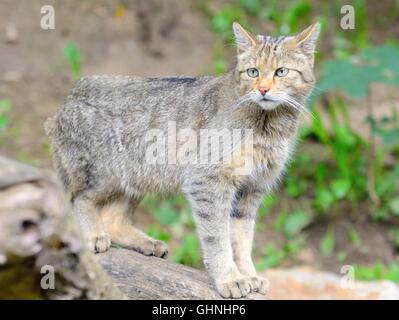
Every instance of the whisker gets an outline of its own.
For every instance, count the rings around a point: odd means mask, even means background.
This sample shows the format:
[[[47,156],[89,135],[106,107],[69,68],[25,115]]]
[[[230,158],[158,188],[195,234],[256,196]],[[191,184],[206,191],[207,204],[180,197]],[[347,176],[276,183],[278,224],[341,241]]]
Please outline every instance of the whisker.
[[[314,118],[314,114],[303,105],[297,101],[287,94],[283,92],[274,92],[273,94],[279,99],[283,102],[288,104],[288,105],[292,107],[298,111],[301,112],[301,111],[312,118]]]
[[[252,94],[251,92],[248,93],[239,98],[231,107],[232,108],[236,109],[242,104],[247,101],[251,100]]]
[[[273,96],[282,103],[284,103],[293,108],[299,112],[305,114],[313,119],[314,119],[314,115],[312,111],[306,108],[304,105],[288,94],[284,92],[273,92]],[[248,93],[244,95],[239,98],[233,103],[229,109],[232,110],[237,110],[243,104],[251,100],[253,95],[253,92],[248,92]],[[309,97],[301,93],[296,93],[296,94],[299,98],[303,98],[305,101],[310,98]]]

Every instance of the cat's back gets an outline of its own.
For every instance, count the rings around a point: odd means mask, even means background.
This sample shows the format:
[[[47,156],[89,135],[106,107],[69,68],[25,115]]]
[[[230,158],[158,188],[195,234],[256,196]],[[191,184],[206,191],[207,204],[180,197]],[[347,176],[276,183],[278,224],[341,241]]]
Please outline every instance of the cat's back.
[[[98,107],[108,107],[113,108],[122,105],[128,101],[132,102],[131,98],[141,98],[148,93],[148,84],[145,78],[131,76],[109,75],[94,75],[90,76],[84,77],[78,81],[67,98],[63,106],[68,105],[73,105],[80,106],[75,102],[81,102]]]
[[[57,131],[85,131],[91,132],[98,131],[117,125],[117,126],[145,128],[160,126],[170,120],[181,120],[181,123],[189,122],[202,112],[201,104],[208,93],[214,90],[215,84],[219,81],[217,77],[210,76],[190,77],[179,76],[150,78],[132,76],[106,75],[94,75],[85,77],[79,80],[58,110],[56,116],[48,120],[45,126],[47,134],[51,135]]]
[[[130,120],[141,121],[140,126],[145,127],[152,124],[160,126],[169,120],[178,121],[183,124],[190,119],[204,112],[206,108],[201,107],[207,103],[209,99],[214,97],[215,86],[220,80],[216,77],[210,76],[190,77],[180,76],[147,78],[131,76],[96,75],[82,78],[75,86],[59,110],[58,115],[68,121],[72,118],[100,122],[106,121],[109,125],[114,120],[118,122]]]
[[[191,77],[185,77],[181,76],[149,78],[131,76],[107,75],[95,75],[82,78],[75,86],[68,97],[66,101],[81,101],[101,107],[108,107],[115,108],[121,106],[127,106],[134,107],[134,105],[146,104],[148,106],[162,104],[179,99],[183,100],[188,97],[198,94],[202,89],[206,89],[208,83],[215,78],[211,76]]]

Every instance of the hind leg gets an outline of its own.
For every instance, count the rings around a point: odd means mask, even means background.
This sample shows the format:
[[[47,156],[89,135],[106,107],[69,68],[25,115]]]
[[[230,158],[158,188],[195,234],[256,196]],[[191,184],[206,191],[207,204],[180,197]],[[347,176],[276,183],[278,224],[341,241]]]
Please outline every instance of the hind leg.
[[[126,248],[132,249],[145,255],[151,255],[163,258],[166,258],[168,251],[167,245],[162,241],[151,238],[143,232],[132,225],[132,215],[134,210],[138,205],[141,199],[120,199],[104,206],[101,210],[101,215],[104,225],[106,233],[110,235],[112,242]]]
[[[106,234],[103,223],[99,214],[98,209],[93,200],[89,196],[81,195],[74,199],[73,204],[73,210],[77,217],[82,231],[85,238],[86,238],[89,249],[93,252],[98,253],[106,251],[110,248],[111,242],[110,237]]]

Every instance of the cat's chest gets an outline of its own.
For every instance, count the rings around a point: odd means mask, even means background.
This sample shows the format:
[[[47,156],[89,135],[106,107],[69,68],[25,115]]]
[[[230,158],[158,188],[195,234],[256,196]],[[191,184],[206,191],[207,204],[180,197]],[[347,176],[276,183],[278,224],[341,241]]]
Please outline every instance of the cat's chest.
[[[287,160],[292,150],[293,140],[291,139],[279,139],[268,142],[262,141],[254,143],[254,152],[255,166],[264,166],[268,168],[272,168],[275,166],[283,165]]]
[[[250,176],[252,181],[262,190],[269,189],[273,186],[283,171],[290,157],[294,147],[295,139],[283,139],[267,141],[259,141],[254,143],[253,154],[253,164]]]

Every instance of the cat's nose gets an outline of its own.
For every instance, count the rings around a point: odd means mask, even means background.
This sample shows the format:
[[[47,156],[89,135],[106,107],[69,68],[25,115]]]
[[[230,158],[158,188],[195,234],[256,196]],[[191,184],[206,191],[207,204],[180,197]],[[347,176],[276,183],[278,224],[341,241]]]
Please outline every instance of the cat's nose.
[[[260,87],[258,89],[262,96],[263,96],[270,90],[268,88]]]

